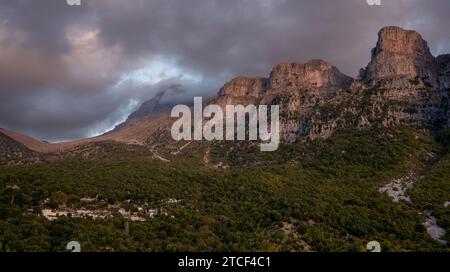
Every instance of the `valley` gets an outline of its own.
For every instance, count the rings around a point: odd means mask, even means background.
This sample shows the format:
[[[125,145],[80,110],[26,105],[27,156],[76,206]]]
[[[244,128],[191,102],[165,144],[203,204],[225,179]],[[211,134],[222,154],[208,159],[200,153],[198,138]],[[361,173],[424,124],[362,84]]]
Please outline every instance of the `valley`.
[[[171,127],[174,121],[169,110],[173,106],[162,91],[146,102],[123,123],[105,134],[90,138],[60,143],[48,143],[5,129],[0,129],[0,251],[66,251],[67,241],[79,241],[84,251],[214,251],[239,252],[270,251],[295,252],[308,251],[367,252],[367,242],[378,241],[385,252],[449,252],[450,235],[450,88],[450,55],[433,56],[426,42],[418,32],[391,26],[381,29],[369,63],[356,78],[349,77],[324,60],[276,64],[266,77],[237,77],[224,84],[216,95],[204,100],[202,106],[217,105],[223,110],[228,105],[280,105],[280,145],[275,152],[260,152],[260,141],[175,141],[171,136]]]

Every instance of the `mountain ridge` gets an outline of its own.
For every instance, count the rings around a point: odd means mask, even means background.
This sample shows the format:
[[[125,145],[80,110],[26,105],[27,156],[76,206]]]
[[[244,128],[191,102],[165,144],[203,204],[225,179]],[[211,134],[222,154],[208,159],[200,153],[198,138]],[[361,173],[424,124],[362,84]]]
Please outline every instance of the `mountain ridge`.
[[[393,26],[381,28],[378,34],[378,42],[371,52],[371,60],[358,77],[352,78],[342,73],[334,66],[324,60],[316,59],[305,62],[280,63],[274,66],[268,77],[247,77],[239,76],[225,83],[216,95],[206,100],[204,104],[217,104],[223,107],[228,104],[280,104],[281,138],[284,143],[291,143],[298,140],[327,138],[337,130],[348,127],[364,128],[371,126],[381,126],[385,127],[403,125],[429,130],[436,133],[447,130],[450,124],[449,96],[450,78],[450,55],[432,56],[427,43],[418,32]],[[165,93],[159,93],[152,99],[144,103],[139,110],[131,114],[127,120],[108,133],[96,137],[55,144],[23,140],[26,139],[10,133],[16,141],[37,152],[53,152],[67,150],[90,142],[113,141],[129,144],[154,145],[161,140],[170,141],[170,126],[173,121],[170,116],[171,103],[160,102]],[[172,91],[176,94],[181,90],[174,87]]]

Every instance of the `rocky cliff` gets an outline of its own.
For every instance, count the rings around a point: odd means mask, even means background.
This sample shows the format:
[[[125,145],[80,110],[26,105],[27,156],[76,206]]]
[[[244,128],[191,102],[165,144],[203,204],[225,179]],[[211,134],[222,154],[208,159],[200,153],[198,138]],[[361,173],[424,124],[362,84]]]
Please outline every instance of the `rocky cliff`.
[[[376,47],[372,49],[372,55],[371,60],[364,72],[365,79],[377,79],[392,76],[400,76],[415,77],[435,83],[436,79],[437,63],[430,51],[426,41],[422,38],[420,34],[415,31],[405,30],[399,27],[385,27],[378,33],[378,41]]]
[[[304,129],[305,123],[316,107],[322,105],[339,91],[349,86],[353,79],[343,74],[335,67],[323,60],[312,60],[306,63],[296,62],[279,64],[274,67],[268,78],[254,77],[256,78],[242,77],[234,78],[223,86],[216,97],[212,98],[208,103],[218,104],[223,107],[228,104],[240,104],[244,105],[253,104],[275,104],[280,105],[280,113],[282,117],[281,128],[282,138],[287,142],[291,142],[298,138],[301,133]]]
[[[313,88],[318,90],[320,95],[321,96],[325,97],[334,95],[337,91],[345,87],[351,82],[351,78],[343,74],[335,67],[323,60],[312,60],[304,64],[302,63],[285,63],[276,65],[273,69],[270,76],[270,88],[274,91],[283,91],[283,89],[300,88]]]
[[[435,58],[431,53],[427,43],[417,32],[396,27],[385,27],[378,33],[378,41],[371,53],[371,60],[367,67],[361,70],[361,76],[353,79],[339,72],[337,68],[322,60],[312,60],[306,63],[284,63],[276,65],[268,78],[250,78],[238,77],[225,84],[218,94],[211,102],[221,104],[244,104],[256,103],[280,105],[282,139],[286,142],[291,142],[303,137],[312,139],[330,136],[336,130],[350,127],[361,128],[377,125],[386,127],[403,125],[427,129],[438,133],[449,128],[450,120],[449,106],[450,66],[450,55],[445,55]]]

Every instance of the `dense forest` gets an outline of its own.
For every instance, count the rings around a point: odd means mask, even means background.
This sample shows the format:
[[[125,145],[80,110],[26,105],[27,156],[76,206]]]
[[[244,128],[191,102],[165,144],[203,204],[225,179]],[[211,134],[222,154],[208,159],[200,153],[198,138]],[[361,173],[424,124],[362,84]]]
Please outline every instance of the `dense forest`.
[[[189,146],[190,151],[169,163],[154,159],[144,146],[128,146],[112,143],[95,144],[100,152],[93,156],[78,155],[60,160],[43,160],[39,162],[0,166],[0,251],[67,251],[66,246],[69,241],[80,241],[82,251],[366,251],[366,243],[374,240],[380,243],[383,251],[449,251],[448,247],[430,237],[424,225],[426,218],[422,211],[430,211],[447,234],[441,239],[450,240],[450,207],[443,206],[450,198],[450,160],[448,146],[449,137],[436,138],[423,132],[405,128],[391,129],[375,129],[342,131],[328,139],[284,145],[276,152],[260,153],[258,145],[229,143],[195,144]],[[419,178],[408,192],[412,202],[395,202],[386,194],[379,192],[379,188],[395,178],[412,173]],[[103,218],[79,217],[70,213],[50,220],[43,216],[43,210],[84,210],[116,209]],[[210,164],[221,162],[228,167],[213,167],[204,164],[204,152],[210,147]],[[143,210],[155,211],[142,218],[123,215],[138,214]]]

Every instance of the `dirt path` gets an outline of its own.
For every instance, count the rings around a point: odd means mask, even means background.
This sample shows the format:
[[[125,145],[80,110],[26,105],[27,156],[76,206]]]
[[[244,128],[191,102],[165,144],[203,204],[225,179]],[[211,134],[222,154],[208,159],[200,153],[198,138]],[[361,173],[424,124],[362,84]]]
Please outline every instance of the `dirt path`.
[[[205,166],[208,166],[210,162],[210,147],[208,146],[203,157],[203,162]]]
[[[192,141],[191,141],[187,143],[181,147],[178,151],[172,152],[171,153],[172,155],[176,155],[180,154],[183,150],[184,149],[192,143],[194,142]]]
[[[157,159],[164,162],[169,162],[171,161],[163,157],[156,151],[154,146],[150,146],[149,151],[153,154],[153,158]]]

